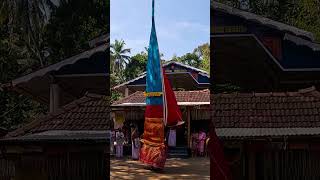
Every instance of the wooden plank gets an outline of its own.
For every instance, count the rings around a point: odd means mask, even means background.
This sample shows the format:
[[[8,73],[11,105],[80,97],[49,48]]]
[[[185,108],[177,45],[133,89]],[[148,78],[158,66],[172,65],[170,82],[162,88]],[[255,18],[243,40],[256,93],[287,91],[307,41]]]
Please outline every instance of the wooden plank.
[[[57,111],[59,107],[60,103],[60,88],[58,84],[50,84],[50,113],[53,113]]]

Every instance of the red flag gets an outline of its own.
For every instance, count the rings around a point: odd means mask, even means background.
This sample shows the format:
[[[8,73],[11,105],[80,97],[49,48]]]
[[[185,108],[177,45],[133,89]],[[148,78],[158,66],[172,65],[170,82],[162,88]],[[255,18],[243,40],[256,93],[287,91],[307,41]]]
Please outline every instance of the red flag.
[[[210,179],[215,180],[231,180],[232,178],[228,162],[227,161],[224,157],[223,148],[217,135],[215,129],[215,128],[211,123],[210,134],[209,146],[210,154]]]
[[[164,103],[163,101],[164,109],[164,119],[166,126],[170,127],[180,125],[184,123],[182,119],[182,114],[178,105],[177,102],[174,92],[171,87],[170,82],[165,73],[165,69],[163,69],[164,93]]]

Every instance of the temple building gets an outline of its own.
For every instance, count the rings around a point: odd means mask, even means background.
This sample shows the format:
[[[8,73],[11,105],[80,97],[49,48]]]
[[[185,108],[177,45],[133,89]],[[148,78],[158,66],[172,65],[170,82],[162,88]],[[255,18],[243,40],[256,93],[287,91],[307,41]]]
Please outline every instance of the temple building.
[[[212,74],[211,89],[212,121],[215,125],[217,133],[224,145],[225,155],[229,162],[234,178],[246,180],[293,179],[320,179],[319,169],[320,121],[320,94],[319,90],[320,70],[320,45],[316,42],[313,34],[295,27],[213,1],[211,5],[211,44],[213,48],[213,57],[211,63]],[[216,84],[231,84],[241,88],[237,93],[224,94],[220,91],[216,91]]]

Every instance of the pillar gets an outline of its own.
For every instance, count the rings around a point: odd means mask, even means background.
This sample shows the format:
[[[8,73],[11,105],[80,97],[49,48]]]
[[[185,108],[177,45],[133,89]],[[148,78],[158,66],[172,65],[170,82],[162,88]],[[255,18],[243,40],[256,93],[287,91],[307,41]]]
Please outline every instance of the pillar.
[[[188,147],[191,148],[190,140],[191,140],[190,126],[191,122],[190,108],[189,107],[185,107],[187,108],[187,124],[188,122],[187,126],[188,130],[187,135],[188,143]]]
[[[129,90],[126,86],[125,91],[125,97],[129,96]]]
[[[50,87],[50,113],[52,113],[56,112],[59,107],[60,103],[60,89],[58,84],[51,84]]]

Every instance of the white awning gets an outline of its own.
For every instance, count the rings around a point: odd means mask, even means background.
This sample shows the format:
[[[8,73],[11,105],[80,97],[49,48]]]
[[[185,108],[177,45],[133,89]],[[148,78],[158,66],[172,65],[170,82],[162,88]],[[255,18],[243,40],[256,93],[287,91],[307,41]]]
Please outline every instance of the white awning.
[[[177,104],[180,106],[188,106],[203,105],[210,105],[210,102],[178,102]],[[123,104],[112,105],[113,107],[117,107],[132,106],[140,107],[141,106],[146,106],[146,103],[121,103]]]

